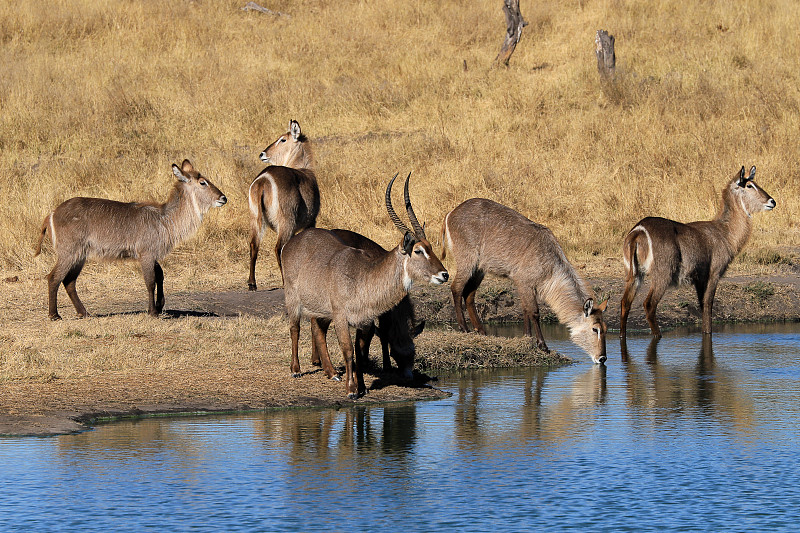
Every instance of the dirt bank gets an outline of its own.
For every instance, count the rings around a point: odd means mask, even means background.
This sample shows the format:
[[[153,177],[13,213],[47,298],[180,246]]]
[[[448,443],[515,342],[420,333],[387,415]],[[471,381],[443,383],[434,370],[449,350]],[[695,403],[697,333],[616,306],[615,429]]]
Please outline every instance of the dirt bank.
[[[163,368],[130,372],[106,372],[79,376],[0,381],[0,434],[29,435],[51,435],[85,430],[98,420],[169,413],[213,412],[310,406],[342,406],[350,403],[343,393],[343,385],[329,380],[314,367],[304,367],[307,372],[299,379],[289,379],[285,356],[246,364],[209,368]],[[734,276],[721,281],[713,315],[717,321],[800,321],[800,276],[792,271],[770,276]],[[246,290],[181,292],[168,295],[166,317],[216,317],[223,319],[248,315],[267,317],[283,314],[283,291],[277,289],[252,292]],[[366,378],[370,392],[358,402],[391,402],[443,398],[449,393],[439,390],[422,375],[412,385],[393,382],[391,377],[374,369]],[[477,299],[479,312],[485,320],[519,321],[520,310],[511,285],[504,280],[486,279]],[[431,324],[450,324],[453,316],[449,287],[421,287],[413,291],[419,316],[427,320],[429,326],[423,336],[436,335]],[[669,292],[659,307],[659,321],[665,327],[699,323],[699,314],[693,288],[682,287]],[[600,298],[610,297],[607,321],[612,331],[618,327],[618,306],[623,282],[610,276],[587,278]],[[96,308],[110,309],[109,315],[141,314],[142,304],[133,293],[130,300],[117,300],[110,296],[105,302],[92,302]],[[629,329],[645,328],[641,305],[646,289],[645,285],[634,304]],[[421,337],[420,351],[438,352],[438,345],[447,342],[435,337]],[[451,332],[459,341],[449,343],[454,351],[463,350],[464,342],[478,345],[467,337]],[[523,364],[558,364],[562,359],[533,359],[525,355]],[[513,352],[540,356],[525,343],[510,347]],[[481,366],[474,353],[470,353],[470,364]],[[545,319],[554,320],[552,314],[544,307]],[[441,364],[459,364],[457,352],[454,359]],[[496,347],[486,345],[485,354],[496,351]],[[373,359],[379,352],[379,347],[372,345]]]

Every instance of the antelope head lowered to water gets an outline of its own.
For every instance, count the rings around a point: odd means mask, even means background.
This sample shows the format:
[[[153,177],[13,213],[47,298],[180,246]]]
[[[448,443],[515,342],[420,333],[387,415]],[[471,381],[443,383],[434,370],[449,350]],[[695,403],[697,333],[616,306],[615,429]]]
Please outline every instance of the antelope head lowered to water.
[[[434,252],[414,214],[408,195],[408,177],[405,190],[407,212],[414,230],[409,230],[392,209],[390,194],[396,175],[389,183],[386,190],[386,206],[390,217],[403,235],[401,243],[389,252],[373,254],[348,246],[331,231],[314,228],[307,229],[295,235],[283,248],[281,255],[283,270],[286,308],[289,318],[292,347],[291,372],[296,376],[300,375],[298,344],[301,317],[308,317],[320,326],[315,332],[314,343],[320,348],[323,367],[330,378],[334,375],[324,337],[330,322],[334,324],[345,363],[346,372],[345,387],[350,398],[356,398],[365,391],[363,376],[364,361],[356,361],[354,375],[353,368],[353,346],[348,327],[366,328],[377,318],[394,307],[406,296],[414,281],[440,284],[448,281],[448,273]]]
[[[486,333],[479,319],[475,305],[475,294],[486,273],[510,278],[515,285],[522,305],[525,335],[531,336],[531,325],[535,331],[538,347],[543,350],[547,348],[540,326],[537,296],[541,297],[552,309],[560,321],[569,327],[572,340],[587,352],[595,363],[603,363],[606,359],[606,325],[602,316],[608,301],[595,305],[594,294],[567,259],[561,247],[549,229],[528,219],[513,209],[487,199],[475,198],[462,203],[446,215],[442,229],[443,259],[448,248],[456,260],[457,270],[451,285],[456,318],[462,331],[468,331],[464,315],[465,303],[473,328],[482,334]]]

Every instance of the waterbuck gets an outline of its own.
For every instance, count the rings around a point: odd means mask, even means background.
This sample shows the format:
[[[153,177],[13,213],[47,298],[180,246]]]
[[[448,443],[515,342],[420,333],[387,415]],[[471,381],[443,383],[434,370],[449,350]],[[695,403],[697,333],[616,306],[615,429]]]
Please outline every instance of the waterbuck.
[[[644,302],[645,315],[653,336],[660,337],[661,333],[656,320],[656,307],[668,288],[683,282],[692,283],[695,287],[702,316],[702,332],[709,335],[712,331],[712,306],[718,283],[732,261],[745,245],[751,233],[753,213],[770,210],[776,206],[775,200],[754,182],[756,167],[752,167],[747,176],[744,165],[722,191],[722,207],[714,220],[693,222],[686,224],[659,217],[645,217],[630,230],[623,242],[623,256],[625,268],[625,289],[621,300],[620,321],[620,336],[625,339],[627,320],[631,305],[645,275],[649,274],[650,288]]]
[[[486,273],[510,278],[515,286],[522,305],[524,334],[531,337],[531,323],[535,331],[538,348],[548,350],[541,329],[537,294],[552,308],[560,321],[569,327],[572,340],[587,352],[595,363],[603,363],[606,359],[606,327],[603,316],[608,300],[595,307],[593,293],[569,262],[557,240],[549,229],[528,219],[513,209],[487,199],[473,198],[462,203],[445,216],[442,230],[443,260],[448,248],[454,257],[457,267],[451,286],[456,317],[461,330],[468,331],[464,315],[465,303],[473,328],[482,334],[487,334],[479,319],[475,305],[476,292]]]
[[[297,231],[315,226],[320,207],[320,194],[313,166],[313,160],[310,142],[302,132],[298,122],[291,119],[288,130],[260,154],[260,159],[270,165],[260,172],[250,185],[248,193],[248,200],[250,211],[250,267],[248,283],[249,290],[253,291],[257,290],[255,267],[261,242],[267,227],[278,233],[274,252],[281,272],[281,249]]]
[[[75,197],[62,203],[44,219],[35,254],[40,254],[42,242],[48,229],[57,258],[56,263],[48,277],[49,317],[53,320],[60,319],[57,308],[57,291],[62,282],[80,318],[87,317],[87,312],[76,292],[76,280],[89,256],[104,259],[136,259],[140,262],[148,296],[148,313],[156,317],[164,306],[163,271],[158,262],[176,246],[196,233],[206,212],[212,207],[219,207],[228,202],[224,194],[206,178],[199,173],[187,159],[179,166],[172,164],[172,172],[178,180],[165,203],[127,203],[97,198]]]
[[[407,380],[412,379],[415,354],[414,337],[420,334],[424,326],[424,321],[418,322],[415,316],[414,307],[410,295],[406,295],[399,303],[378,317],[376,329],[373,322],[357,334],[357,340],[355,348],[357,361],[367,359],[372,338],[377,333],[381,344],[383,367],[384,372],[390,371],[392,367],[390,357],[394,359],[397,365],[399,373]],[[389,252],[369,238],[352,231],[340,229],[331,230],[345,245],[363,250],[369,257],[377,258]],[[313,355],[313,359],[319,364],[318,355]]]
[[[318,324],[313,341],[321,351],[322,363],[328,377],[334,377],[325,340],[328,324],[334,324],[345,363],[345,387],[349,397],[353,400],[365,391],[363,376],[364,361],[356,360],[354,376],[353,367],[353,345],[348,326],[364,329],[378,317],[393,308],[406,296],[414,281],[442,284],[448,280],[448,274],[433,250],[414,214],[408,195],[408,177],[406,181],[406,209],[414,231],[408,229],[393,210],[390,195],[396,175],[389,183],[386,190],[386,205],[389,216],[404,236],[397,247],[381,255],[373,256],[366,252],[346,245],[331,231],[314,228],[307,229],[295,235],[283,248],[281,253],[283,268],[286,310],[289,318],[292,347],[291,373],[299,377],[298,343],[301,317],[309,317]]]

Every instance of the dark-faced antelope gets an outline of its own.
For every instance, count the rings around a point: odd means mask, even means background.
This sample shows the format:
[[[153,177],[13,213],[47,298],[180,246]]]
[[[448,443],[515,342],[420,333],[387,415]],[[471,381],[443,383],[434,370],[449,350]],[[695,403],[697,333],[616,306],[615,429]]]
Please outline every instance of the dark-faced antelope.
[[[552,308],[560,321],[569,327],[572,340],[587,352],[596,364],[606,361],[606,326],[602,316],[608,301],[595,306],[593,292],[585,283],[567,259],[561,247],[549,229],[528,219],[512,209],[487,199],[473,198],[462,203],[446,215],[442,229],[443,259],[448,248],[454,257],[457,267],[451,286],[457,322],[463,331],[468,331],[464,315],[464,302],[473,328],[482,334],[486,333],[479,319],[475,305],[476,292],[486,273],[510,278],[516,287],[521,302],[525,335],[531,336],[531,324],[535,331],[538,348],[548,350],[540,327],[537,295]]]
[[[48,229],[57,258],[56,263],[48,277],[49,317],[54,320],[60,319],[57,307],[57,291],[62,282],[80,318],[88,315],[76,292],[75,283],[88,257],[107,259],[136,259],[140,262],[148,296],[148,313],[154,316],[159,315],[164,306],[163,271],[158,262],[176,246],[196,233],[206,212],[212,207],[219,207],[228,202],[224,194],[206,178],[197,171],[187,159],[180,166],[172,165],[172,172],[178,180],[165,203],[125,203],[106,199],[77,197],[65,201],[44,219],[35,255],[40,253],[43,239]]]
[[[299,123],[292,120],[287,131],[261,153],[260,158],[269,165],[254,179],[249,188],[248,199],[251,216],[250,267],[248,286],[250,290],[256,290],[255,266],[261,242],[267,227],[278,233],[275,251],[278,266],[282,271],[280,250],[297,231],[315,226],[320,207],[320,194],[313,166],[313,160],[310,142],[301,131]]]
[[[409,230],[393,210],[390,195],[395,175],[386,188],[386,206],[390,217],[404,236],[398,247],[376,257],[345,244],[330,231],[314,228],[307,229],[295,235],[283,248],[281,252],[284,278],[285,302],[290,325],[292,348],[291,372],[296,376],[300,375],[298,344],[301,317],[313,318],[319,325],[313,341],[321,350],[322,363],[328,377],[334,377],[325,341],[328,324],[333,323],[343,354],[346,372],[345,387],[350,398],[356,398],[365,391],[363,379],[363,361],[356,361],[355,376],[353,370],[353,345],[348,326],[363,328],[396,305],[406,296],[414,281],[442,284],[448,280],[448,274],[425,237],[424,230],[415,217],[408,195],[408,178],[406,182],[406,209],[414,231]]]
[[[355,348],[357,361],[368,357],[369,347],[373,336],[377,332],[381,344],[383,367],[384,372],[389,372],[392,366],[390,358],[394,359],[397,365],[399,373],[407,380],[412,379],[415,354],[414,338],[424,329],[424,321],[418,322],[415,316],[414,306],[410,295],[406,295],[399,303],[386,312],[380,315],[377,320],[377,329],[373,322],[356,335],[357,339]],[[370,239],[360,234],[348,230],[336,229],[330,231],[346,245],[362,250],[374,259],[385,255],[389,252]]]
[[[683,282],[693,283],[702,315],[702,332],[708,334],[712,332],[712,306],[718,283],[730,263],[746,244],[752,230],[752,215],[758,212],[774,209],[776,201],[753,181],[756,169],[754,165],[746,176],[744,166],[723,189],[721,209],[714,220],[693,222],[686,224],[659,217],[645,217],[633,227],[624,239],[623,254],[625,269],[625,289],[621,300],[620,336],[625,339],[627,320],[631,305],[645,275],[649,274],[650,288],[644,302],[646,318],[653,336],[660,337],[661,333],[656,320],[656,307],[668,288]]]

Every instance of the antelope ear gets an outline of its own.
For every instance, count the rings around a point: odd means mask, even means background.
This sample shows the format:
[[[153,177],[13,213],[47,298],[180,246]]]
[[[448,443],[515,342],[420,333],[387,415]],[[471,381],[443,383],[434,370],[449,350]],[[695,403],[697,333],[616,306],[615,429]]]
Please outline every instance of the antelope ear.
[[[594,306],[593,299],[589,298],[585,301],[584,306],[584,316],[588,318],[591,314]]]
[[[750,170],[750,171],[749,175],[747,179],[748,181],[752,181],[754,179],[756,170],[756,166],[754,165],[753,165]]]
[[[417,242],[416,238],[409,232],[405,232],[403,242],[401,248],[401,253],[406,255],[410,255],[413,249],[414,244]]]
[[[298,122],[294,120],[290,120],[290,128],[289,128],[292,138],[296,141],[298,140],[301,135],[302,135],[300,126]]]
[[[608,299],[607,299],[598,305],[596,309],[600,311],[601,312],[605,312],[608,303]]]
[[[177,179],[183,182],[187,182],[189,181],[188,177],[184,175],[184,174],[179,167],[175,164],[174,165],[173,163],[172,168],[173,173]]]
[[[746,167],[742,166],[737,180],[737,186],[742,187],[746,185],[747,180],[745,176],[745,168]]]

